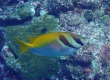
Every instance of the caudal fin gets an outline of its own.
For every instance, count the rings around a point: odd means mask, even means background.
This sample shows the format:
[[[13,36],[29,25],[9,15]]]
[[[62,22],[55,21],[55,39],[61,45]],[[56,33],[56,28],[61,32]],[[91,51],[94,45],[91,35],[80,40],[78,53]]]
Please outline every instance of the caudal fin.
[[[21,54],[25,53],[28,49],[28,44],[22,41],[17,38],[15,38],[19,44],[20,46],[20,52]]]

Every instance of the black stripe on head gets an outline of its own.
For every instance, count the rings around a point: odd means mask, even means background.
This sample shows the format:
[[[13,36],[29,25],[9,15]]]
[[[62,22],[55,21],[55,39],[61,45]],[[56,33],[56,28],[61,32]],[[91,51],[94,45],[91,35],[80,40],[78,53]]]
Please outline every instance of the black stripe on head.
[[[79,35],[74,35],[76,34],[72,35],[71,35],[74,40],[79,44],[83,46],[84,45],[82,41],[80,39]]]
[[[59,35],[59,40],[64,44],[69,47],[77,49],[77,48],[70,44],[66,38],[64,37],[66,36],[61,35],[60,37]]]

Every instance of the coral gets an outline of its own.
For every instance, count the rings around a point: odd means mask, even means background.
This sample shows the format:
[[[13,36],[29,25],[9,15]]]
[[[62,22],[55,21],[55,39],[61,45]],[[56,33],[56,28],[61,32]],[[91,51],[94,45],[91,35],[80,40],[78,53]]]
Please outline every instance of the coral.
[[[91,44],[87,44],[87,45],[80,49],[77,53],[72,55],[68,57],[62,58],[60,59],[60,63],[61,71],[59,73],[59,77],[61,77],[61,80],[64,78],[66,78],[68,80],[82,80],[82,79],[86,80],[93,79],[94,76],[92,75],[94,75],[93,70],[91,64],[92,60],[94,60],[94,57],[92,53],[92,48],[90,48]]]
[[[12,48],[13,50],[17,50],[13,52],[18,53],[19,52],[18,49],[17,49],[13,46],[11,45],[17,45],[17,44],[14,38],[17,37],[23,40],[27,41],[28,37],[30,36],[34,36],[42,34],[48,32],[56,30],[59,26],[59,20],[53,16],[49,15],[43,15],[45,16],[35,17],[34,17],[31,24],[30,25],[20,26],[9,26],[6,28],[6,32],[7,36],[6,35],[7,39],[7,42],[8,46]],[[17,34],[12,34],[15,33]]]
[[[110,1],[108,0],[102,0],[107,4],[110,8]]]
[[[41,33],[43,33],[47,32],[52,31],[59,28],[60,27],[59,24],[59,19],[54,17],[55,16],[44,14],[46,15],[42,15],[39,17],[34,17],[32,21],[32,24],[30,26],[32,27],[28,28],[28,32],[29,31],[33,30],[30,28],[33,28],[34,32],[38,32],[40,29]],[[36,28],[37,28],[37,29],[36,30]]]
[[[98,77],[100,76],[100,80],[101,78],[103,80],[107,79],[105,80],[109,80],[110,78],[109,74],[110,76],[110,45],[108,44],[104,44],[104,45],[100,47],[102,48],[98,51],[100,52],[99,59],[97,59],[101,62],[96,65],[99,65],[100,63],[100,66],[95,66],[95,68],[100,69],[100,71],[98,71],[95,77],[96,78],[98,78],[99,79]],[[97,68],[97,67],[98,67],[99,68]]]
[[[9,67],[12,72],[13,70],[15,74],[12,76],[16,76],[16,74],[21,73],[19,74],[23,76],[18,78],[26,77],[27,80],[27,78],[29,79],[36,80],[36,78],[43,78],[47,77],[45,78],[49,77],[48,78],[52,76],[58,69],[58,67],[57,69],[58,65],[57,61],[53,58],[51,56],[51,58],[43,56],[38,56],[32,55],[30,53],[26,53],[31,55],[24,55],[25,56],[21,55],[20,57],[16,58],[15,59],[15,55],[13,55],[14,53],[10,51],[11,50],[7,47],[9,46],[4,46],[1,53],[0,54],[0,59],[1,57],[0,61],[4,61],[3,65],[4,64]],[[10,71],[7,73],[4,71],[0,71],[2,72],[4,72],[0,74],[0,80],[1,78],[2,80],[1,75],[4,76],[2,77],[7,76],[7,80],[8,78],[7,74],[11,74]],[[2,67],[2,65],[0,65],[1,68],[4,68],[5,66]],[[30,57],[31,56],[31,59]],[[24,58],[25,57],[27,58]],[[30,74],[31,73],[33,74]]]
[[[89,9],[94,10],[100,7],[101,5],[102,0],[63,0],[65,1],[59,0],[53,0],[55,1],[51,0],[47,0],[47,5],[46,6],[49,12],[49,14],[56,15],[57,15],[58,17],[59,13],[64,12],[66,12],[71,10],[72,11],[77,8],[85,9]]]
[[[3,80],[23,80],[25,78],[19,77],[21,76],[17,73],[11,68],[5,64],[1,64],[0,62],[0,79]]]
[[[105,36],[107,41],[110,42],[110,34],[109,36],[110,32],[110,29],[108,27],[110,26],[106,27],[105,27],[103,31],[104,32],[104,36]]]
[[[110,19],[109,15],[103,15],[103,16],[99,18],[99,22],[101,23],[105,23],[103,24],[108,27],[110,26]]]
[[[19,56],[21,57],[19,59],[22,64],[21,67],[21,73],[24,77],[29,78],[33,80],[35,79],[36,80],[36,78],[49,78],[53,75],[57,73],[58,69],[58,63],[56,59],[51,57],[40,56],[36,55],[38,56],[31,54],[33,53],[29,54],[31,53],[26,53],[26,55]]]
[[[35,7],[30,5],[31,4],[27,4],[23,5],[24,6],[17,8],[19,9],[15,9],[17,10],[10,15],[10,19],[18,19],[16,20],[26,19],[27,18],[35,15]]]
[[[6,45],[2,48],[2,51],[0,53],[0,79],[2,80],[6,79],[10,80],[14,79],[12,80],[20,80],[24,79],[20,76],[21,75],[14,70],[15,69],[16,69],[19,67],[13,68],[17,65],[12,66],[14,67],[10,66],[9,67],[8,61],[9,57],[10,57],[12,61],[9,62],[12,62],[12,65],[15,60],[16,62],[16,60],[13,54]],[[19,64],[18,63],[18,65],[19,65]]]
[[[110,62],[110,45],[108,44],[106,44],[102,46],[100,51],[100,55],[102,63],[105,65],[105,63],[109,63],[110,65],[109,60]]]
[[[6,6],[10,6],[10,5],[18,3],[18,1],[16,0],[4,0],[6,1],[1,0],[0,3],[0,8],[2,8]]]
[[[19,24],[24,23],[30,20],[33,16],[38,15],[39,15],[40,3],[39,1],[34,2],[32,1],[27,2],[19,1],[19,3],[15,5],[9,6],[4,7],[6,8],[1,8],[0,11],[0,21],[3,23],[0,23],[0,25],[5,25],[3,24],[8,25],[12,24],[11,25],[17,24],[15,25]]]
[[[98,9],[94,11],[93,16],[96,20],[98,17],[98,19],[104,14],[104,10],[102,9]]]
[[[102,0],[75,0],[77,1],[72,0],[74,1],[73,4],[76,3],[78,4],[76,5],[81,7],[79,8],[89,9],[94,10],[100,7],[101,3]]]
[[[60,19],[61,29],[65,30],[66,31],[73,31],[77,29],[81,28],[82,25],[87,23],[87,21],[80,15],[82,14],[77,14],[71,11],[70,11],[66,13],[61,13],[60,15]]]
[[[100,20],[104,22],[105,20],[105,22],[109,20],[110,20],[109,16],[108,15],[104,15],[99,19],[102,19]]]
[[[11,19],[16,19],[26,24],[13,26],[8,26],[5,28],[6,32],[6,43],[9,47],[14,55],[15,53],[17,57],[17,58],[12,57],[11,55],[7,55],[5,50],[3,56],[0,57],[0,61],[2,61],[1,59],[5,57],[4,61],[5,60],[6,64],[13,68],[17,71],[18,69],[18,65],[20,65],[18,73],[19,72],[20,72],[22,76],[26,78],[25,80],[34,80],[38,79],[39,80],[47,78],[46,80],[51,77],[52,78],[54,78],[50,80],[103,80],[108,80],[110,79],[109,75],[110,75],[110,57],[109,53],[110,35],[110,11],[109,0],[19,0],[20,2],[16,5],[5,7],[0,9],[0,25],[2,25],[6,22],[10,23],[11,21],[12,25],[14,20]],[[83,47],[78,50],[75,55],[68,56],[66,59],[64,56],[62,60],[61,58],[59,63],[56,57],[46,57],[32,54],[30,51],[26,52],[24,55],[20,55],[19,52],[19,46],[14,38],[15,37],[16,37],[26,42],[28,42],[28,37],[43,34],[52,31],[58,31],[57,27],[61,29],[60,30],[68,31],[82,36],[87,40],[87,44]],[[28,17],[32,17],[31,22],[23,21],[25,22],[21,21],[24,20]],[[29,12],[25,10],[25,6],[29,8]],[[29,15],[24,16],[25,11],[29,13]],[[60,19],[58,19],[53,16],[52,15],[56,16]],[[60,22],[61,26],[60,28],[58,23]],[[46,14],[43,12],[47,11],[48,13]],[[31,14],[31,9],[33,9],[32,13]],[[4,37],[1,34],[0,37]],[[8,1],[12,1],[14,0],[10,0]],[[49,14],[53,14],[51,15],[47,15]],[[2,72],[0,75],[4,72],[0,71]],[[0,47],[2,47],[1,44]],[[35,17],[38,16],[40,17]],[[60,70],[59,68],[60,65]]]
[[[101,69],[101,64],[99,60],[95,59],[93,60],[92,61],[92,67],[94,75],[95,77],[95,75],[100,73]]]
[[[85,49],[83,48],[80,52],[80,50],[76,53],[79,55],[75,55],[78,57],[72,57],[72,60],[68,65],[68,62],[64,62],[64,65],[67,64],[68,68],[63,69],[63,66],[62,68],[64,72],[65,73],[69,68],[68,74],[72,73],[70,72],[72,68],[72,70],[73,72],[78,74],[78,78],[75,74],[72,74],[74,80],[81,79],[87,80],[91,79],[94,80],[98,78],[104,80],[104,78],[102,79],[103,76],[106,75],[106,80],[109,80],[109,72],[108,72],[110,69],[109,70],[109,65],[106,65],[106,63],[102,65],[102,62],[100,62],[100,50],[101,46],[105,44],[105,43],[109,44],[110,40],[110,29],[108,23],[109,25],[109,16],[107,15],[105,15],[105,13],[103,9],[98,9],[94,11],[90,10],[84,10],[78,13],[76,13],[72,11],[70,11],[63,13],[60,14],[60,21],[61,25],[60,29],[62,30],[62,29],[66,31],[70,31],[77,34],[84,36],[88,43],[87,44]],[[82,65],[86,65],[86,67],[83,67],[86,70],[90,69],[90,73],[87,75],[85,75],[89,77],[88,78],[86,77],[79,78],[79,75],[83,76],[82,73],[81,73],[77,71],[82,71],[82,66]],[[92,18],[92,22],[91,20],[88,24],[88,19],[91,18]],[[87,46],[89,43],[90,45],[87,48]],[[95,57],[91,59],[91,56]],[[77,67],[79,68],[79,70],[76,68]],[[69,58],[70,60],[71,58],[71,57]],[[86,71],[85,71],[83,72],[88,72]],[[67,74],[66,78],[68,76]],[[76,63],[75,65],[73,64]],[[76,64],[77,66],[75,66]],[[77,62],[74,62],[75,61]],[[106,66],[103,66],[104,65]],[[99,76],[101,77],[98,77]]]
[[[2,49],[0,56],[1,54],[1,56],[4,60],[6,64],[12,68],[17,71],[21,68],[20,63],[19,63],[17,58],[16,60],[16,55],[14,55],[14,53],[10,50],[8,46],[4,45]]]
[[[18,58],[18,60],[21,64],[21,69],[19,70],[24,77],[27,77],[33,80],[37,78],[45,77],[49,77],[56,73],[57,73],[58,69],[58,65],[57,58],[45,57],[33,54],[30,52],[29,51],[24,54],[25,55],[20,55],[19,52],[19,46],[16,40],[15,41],[15,37],[16,37],[27,42],[28,37],[32,36],[41,35],[39,34],[44,34],[44,33],[52,31],[59,27],[58,20],[58,19],[53,16],[49,15],[43,15],[45,16],[36,17],[33,19],[31,24],[30,25],[20,26],[22,25],[16,26],[8,26],[6,29],[5,28],[7,36],[6,34],[7,40],[6,38],[7,43],[6,43],[13,51],[17,56]]]
[[[48,0],[46,5],[49,13],[50,14],[57,16],[59,15],[59,13],[63,12],[67,12],[67,11],[75,9],[74,8],[74,4],[73,6],[72,0],[63,0],[65,1],[59,0],[53,0],[55,1],[51,0]]]
[[[91,79],[93,80],[95,79],[95,75],[99,75],[100,74],[102,69],[101,66],[100,61],[98,57],[99,54],[100,56],[100,47],[107,42],[109,41],[106,40],[105,34],[108,37],[109,35],[109,31],[107,35],[106,33],[106,31],[104,35],[104,33],[103,30],[108,31],[110,30],[105,29],[105,27],[103,23],[99,23],[98,19],[104,14],[101,11],[93,12],[90,10],[84,10],[80,13],[74,13],[76,12],[69,11],[65,13],[60,14],[60,20],[61,26],[60,28],[66,31],[70,31],[80,35],[85,36],[85,40],[86,39],[88,43],[84,47],[83,49],[78,51],[76,57],[72,57],[72,61],[70,61],[70,64],[67,64],[69,67],[71,72],[71,68],[70,66],[74,67],[73,68],[73,71],[72,76],[74,80],[81,79],[87,80]],[[91,20],[88,24],[88,19],[91,18],[92,18],[92,22]],[[62,71],[66,71],[68,69],[65,69]],[[100,79],[102,76],[103,75],[100,75]],[[71,60],[71,56],[69,59]],[[84,73],[82,72],[80,71],[84,71]],[[76,74],[78,74],[78,78],[77,76]],[[66,61],[65,64],[67,63]],[[89,76],[87,77],[84,76]],[[85,15],[84,13],[85,11]]]

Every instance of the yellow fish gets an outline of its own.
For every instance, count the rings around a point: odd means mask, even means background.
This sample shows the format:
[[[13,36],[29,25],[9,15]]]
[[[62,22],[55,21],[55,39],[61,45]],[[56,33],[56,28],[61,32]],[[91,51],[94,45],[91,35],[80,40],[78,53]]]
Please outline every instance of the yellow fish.
[[[29,40],[30,43],[27,43],[22,41],[17,38],[16,38],[18,42],[21,47],[21,52],[19,53],[24,53],[29,49],[32,53],[37,54],[43,55],[46,56],[64,56],[69,55],[74,53],[82,46],[86,43],[84,38],[78,35],[72,33],[66,32],[52,32],[50,33],[45,34],[35,37],[30,37]]]

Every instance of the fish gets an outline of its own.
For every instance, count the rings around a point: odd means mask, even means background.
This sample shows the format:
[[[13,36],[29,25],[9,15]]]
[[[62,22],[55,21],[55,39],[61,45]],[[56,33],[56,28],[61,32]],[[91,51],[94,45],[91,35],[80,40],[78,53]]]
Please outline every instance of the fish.
[[[37,36],[33,37],[29,37],[29,39],[28,37],[29,43],[27,43],[17,38],[16,39],[18,43],[20,46],[20,53],[22,54],[26,53],[26,51],[30,50],[32,53],[44,56],[65,56],[70,55],[74,53],[76,53],[77,50],[81,47],[86,44],[86,42],[85,38],[84,38],[81,36],[73,33],[67,32],[51,32],[49,33],[44,34]]]

